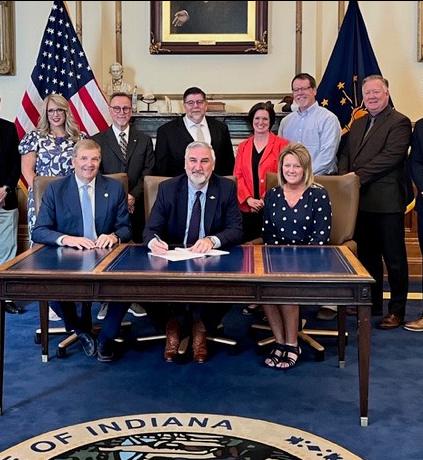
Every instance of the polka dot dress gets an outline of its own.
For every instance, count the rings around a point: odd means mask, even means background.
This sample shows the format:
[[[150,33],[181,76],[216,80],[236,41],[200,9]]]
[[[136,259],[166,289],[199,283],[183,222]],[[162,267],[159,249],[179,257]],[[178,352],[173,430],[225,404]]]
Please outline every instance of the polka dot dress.
[[[263,225],[263,237],[265,244],[280,245],[321,245],[329,243],[329,239],[331,227],[331,203],[327,192],[323,187],[314,184],[305,191],[293,208],[289,206],[280,187],[275,187],[269,190],[265,197],[265,201]]]

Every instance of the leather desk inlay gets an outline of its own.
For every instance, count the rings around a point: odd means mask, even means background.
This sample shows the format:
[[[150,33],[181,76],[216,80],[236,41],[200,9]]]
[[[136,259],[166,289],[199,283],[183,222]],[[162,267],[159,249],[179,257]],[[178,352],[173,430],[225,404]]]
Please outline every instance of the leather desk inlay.
[[[65,247],[45,246],[31,256],[13,265],[9,270],[24,271],[36,271],[40,270],[61,271],[73,271],[90,272],[112,251],[109,249],[103,249],[87,250],[83,251],[83,258],[81,250]]]
[[[106,269],[107,272],[151,272],[160,271],[184,273],[194,273],[198,272],[207,273],[253,273],[253,247],[235,247],[230,250],[230,254],[218,256],[207,257],[182,261],[167,261],[166,259],[153,256],[148,254],[150,252],[148,248],[144,246],[128,246],[121,253]]]
[[[265,272],[274,274],[279,273],[304,274],[311,275],[314,273],[319,274],[338,275],[355,273],[342,255],[337,247],[333,247],[327,246],[323,247],[297,246],[266,246],[262,247]]]

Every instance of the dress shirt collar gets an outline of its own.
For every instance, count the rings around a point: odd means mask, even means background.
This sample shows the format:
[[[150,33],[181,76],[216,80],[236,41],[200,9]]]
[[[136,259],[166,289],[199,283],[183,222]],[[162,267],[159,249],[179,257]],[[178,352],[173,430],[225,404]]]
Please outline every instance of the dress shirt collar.
[[[119,129],[114,125],[112,125],[112,128],[116,138],[119,144],[120,140],[120,136],[119,136],[121,132],[125,132],[126,136],[126,140],[129,144],[129,124],[126,128],[126,129],[122,131]]]
[[[200,123],[196,123],[190,119],[189,119],[187,115],[186,114],[183,118],[185,125],[190,132],[191,128],[196,127],[198,124],[202,127],[208,127],[206,117],[204,116]]]
[[[78,190],[82,190],[80,189],[86,184],[80,180],[75,173],[75,178],[78,188]],[[95,189],[96,176],[92,181],[87,184],[87,185],[91,186],[94,191]]]
[[[307,116],[315,111],[318,106],[318,102],[316,100],[312,105],[303,111],[297,110],[297,114],[301,117],[303,116]]]

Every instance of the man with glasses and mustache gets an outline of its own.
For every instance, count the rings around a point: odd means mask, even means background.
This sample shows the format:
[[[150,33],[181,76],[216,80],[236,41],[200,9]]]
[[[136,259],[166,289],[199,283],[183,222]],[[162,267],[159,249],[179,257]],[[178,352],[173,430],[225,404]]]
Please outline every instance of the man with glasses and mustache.
[[[144,240],[154,255],[165,255],[170,245],[185,245],[191,247],[194,252],[204,253],[214,248],[226,248],[240,243],[243,235],[241,214],[238,207],[235,183],[231,180],[214,174],[215,162],[214,152],[210,145],[204,142],[194,141],[187,146],[185,156],[185,173],[162,182],[159,186],[157,197],[144,231]],[[146,305],[149,315],[157,325],[166,329],[167,342],[163,358],[169,363],[176,359],[181,337],[192,331],[193,358],[195,362],[202,363],[207,360],[208,354],[206,342],[206,331],[213,333],[229,307],[223,304],[193,305],[160,305],[156,304],[150,308]]]
[[[93,139],[100,145],[102,153],[102,160],[100,170],[102,174],[126,173],[128,177],[128,207],[131,220],[134,242],[138,243],[142,242],[142,234],[145,222],[144,213],[144,176],[152,174],[154,165],[153,143],[150,137],[141,131],[129,124],[132,115],[131,96],[123,92],[113,93],[110,99],[109,110],[113,123],[106,131],[94,135]],[[143,316],[146,311],[138,304],[132,303],[129,309],[130,313],[138,317]],[[104,319],[107,309],[107,304],[103,304],[98,314],[98,319]]]
[[[313,175],[329,175],[337,173],[337,152],[341,137],[341,127],[337,116],[326,108],[319,106],[316,100],[316,79],[308,73],[300,73],[293,78],[291,84],[293,96],[297,109],[282,119],[278,133],[282,137],[292,142],[302,143],[310,153],[312,160]],[[324,306],[319,309],[317,318],[323,320],[333,320],[337,314],[337,306]]]
[[[234,166],[234,153],[228,127],[223,123],[211,117],[206,116],[207,106],[206,94],[199,87],[190,87],[183,94],[184,115],[161,126],[158,130],[155,151],[156,162],[155,169],[156,175],[174,177],[184,172],[184,156],[186,147],[193,141],[203,141],[211,145],[216,155],[215,172],[220,175],[232,175]]]

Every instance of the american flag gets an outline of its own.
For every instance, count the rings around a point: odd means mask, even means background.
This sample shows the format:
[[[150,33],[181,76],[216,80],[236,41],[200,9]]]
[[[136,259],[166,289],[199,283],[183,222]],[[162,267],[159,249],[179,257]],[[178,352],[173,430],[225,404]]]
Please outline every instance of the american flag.
[[[111,121],[106,100],[98,85],[70,19],[63,1],[54,1],[43,36],[36,64],[32,73],[29,85],[24,94],[15,122],[20,139],[25,133],[34,129],[38,122],[43,99],[49,94],[58,93],[64,96],[69,102],[72,112],[82,131],[92,135],[107,128]]]

